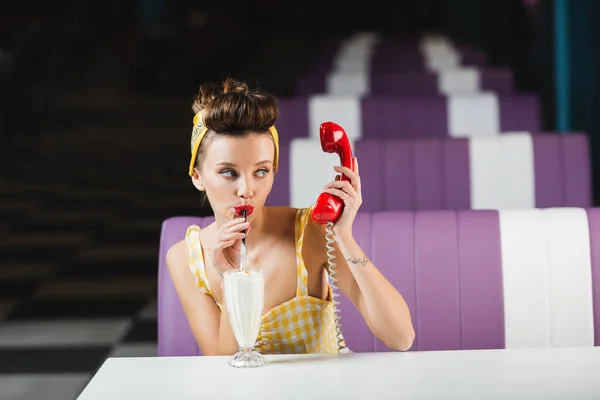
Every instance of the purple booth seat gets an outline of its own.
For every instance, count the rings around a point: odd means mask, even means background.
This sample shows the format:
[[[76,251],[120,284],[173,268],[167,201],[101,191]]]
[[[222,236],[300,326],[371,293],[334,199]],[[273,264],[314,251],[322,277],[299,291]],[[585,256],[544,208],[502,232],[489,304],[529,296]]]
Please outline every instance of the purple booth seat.
[[[409,44],[403,43],[399,43],[388,37],[380,38],[379,44],[372,43],[369,45],[365,46],[365,42],[358,38],[362,35],[349,36],[343,40],[339,39],[330,39],[325,42],[320,44],[320,47],[310,61],[308,70],[309,74],[324,74],[336,68],[336,63],[349,53],[353,53],[354,57],[364,54],[372,54],[368,61],[370,65],[374,61],[384,67],[396,66],[400,63],[401,66],[422,70],[424,68],[423,57],[419,52],[416,41],[413,41]],[[351,50],[352,47],[357,48],[372,48],[372,51],[354,53]],[[395,63],[390,65],[387,59],[390,59]],[[398,60],[397,54],[404,56]],[[377,62],[380,58],[384,62]]]
[[[166,264],[166,256],[169,249],[178,242],[184,239],[187,228],[191,225],[206,226],[214,221],[214,217],[189,217],[181,216],[167,219],[163,222],[161,230],[159,249],[158,282],[158,300],[157,308],[158,326],[158,354],[162,356],[179,356],[202,355],[187,322],[187,319],[176,291]]]
[[[394,210],[473,209],[493,209],[572,206],[591,207],[591,168],[587,136],[583,134],[562,135],[550,134],[515,134],[486,138],[455,139],[383,140],[370,139],[358,141],[355,146],[357,156],[361,161],[361,173],[364,193],[363,208],[367,211]]]
[[[416,335],[412,350],[498,349],[567,346],[600,346],[600,210],[577,208],[540,209],[496,211],[488,210],[464,210],[360,212],[355,221],[356,241],[377,267],[400,292],[410,308]],[[209,221],[191,217],[172,217],[163,223],[160,245],[158,288],[158,356],[187,356],[200,354],[165,265],[165,254],[172,244],[183,239],[186,227],[192,224],[204,225]],[[362,318],[346,297],[341,295],[342,328],[349,347],[356,352],[389,351],[387,347],[373,336]]]
[[[367,71],[375,76],[391,74],[406,73],[417,72],[438,71],[437,67],[428,67],[428,55],[419,49],[419,40],[398,39],[392,36],[386,36],[380,37],[379,41],[368,39],[363,35],[357,35],[344,42],[338,41],[330,41],[322,45],[322,49],[318,52],[305,76],[296,83],[295,95],[300,96],[327,92],[325,77],[329,74],[335,72],[363,72]],[[480,69],[486,69],[486,57],[484,53],[474,48],[462,45],[454,45],[452,52],[458,54],[457,64],[451,62],[449,66],[462,67],[472,67]],[[411,94],[416,93],[421,94],[438,93],[437,87],[431,85],[431,77],[423,78],[416,76],[420,80],[424,80],[420,85],[406,83],[395,88],[403,91],[391,91],[383,93],[372,91],[373,94]],[[512,78],[507,86],[506,74],[486,73],[482,80],[481,88],[493,90],[504,93],[512,90]],[[436,89],[431,92],[418,92],[421,88],[425,90]]]
[[[538,98],[534,95],[523,94],[521,95],[509,95],[453,96],[445,98],[410,97],[394,97],[372,96],[361,99],[361,132],[363,137],[414,137],[433,136],[437,137],[478,135],[480,131],[484,133],[497,132],[520,131],[536,132],[540,130],[540,115]],[[487,108],[489,99],[498,102]]]
[[[291,97],[287,98],[282,98],[278,99],[279,107],[279,115],[276,124],[280,140],[283,141],[287,141],[297,137],[304,137],[308,136],[309,130],[309,121],[308,117],[309,113],[309,99],[304,97]]]
[[[374,74],[403,72],[414,71],[426,71],[428,68],[427,59],[427,55],[419,49],[419,45],[417,41],[396,40],[391,37],[383,37],[378,43],[374,45],[369,61],[370,69]],[[471,47],[459,45],[453,45],[454,52],[458,54],[458,65],[465,66],[483,67],[487,65],[487,59],[485,53],[478,49]]]
[[[431,96],[444,94],[438,80],[438,74],[430,72],[409,72],[405,73],[386,73],[376,74],[374,73],[370,75],[370,95],[376,96],[380,95],[385,96]],[[511,70],[507,68],[486,68],[473,70],[479,77],[479,89],[505,95],[514,93],[513,75]]]
[[[338,85],[345,86],[344,93],[349,93],[354,90],[353,94],[358,94],[364,96],[442,96],[445,92],[441,81],[436,73],[424,71],[408,71],[410,72],[365,73],[368,88],[361,88],[362,75],[358,73],[337,75],[328,72],[312,73],[301,78],[296,85],[297,89],[294,95],[301,96],[329,93],[327,79],[339,79]],[[506,95],[514,93],[513,73],[509,68],[494,68],[485,67],[471,71],[477,77],[478,89]],[[355,89],[350,89],[355,86]]]
[[[566,206],[587,207],[591,206],[591,171],[588,138],[582,133],[559,135],[553,133],[521,134],[513,133],[493,137],[404,139],[359,139],[354,142],[353,149],[359,161],[363,196],[362,211],[460,209],[505,209]],[[334,177],[333,165],[340,164],[337,156],[323,152],[317,139],[296,139],[280,145],[280,168],[267,204],[306,207],[318,196],[322,187]]]
[[[482,50],[469,45],[457,43],[455,47],[457,51],[461,56],[461,64],[467,66],[484,66],[488,64],[487,54]]]
[[[317,138],[320,123],[327,120],[339,122],[353,138],[376,138],[463,137],[500,132],[521,131],[540,132],[540,114],[538,97],[531,94],[507,95],[497,95],[486,93],[482,94],[443,97],[409,96],[371,96],[364,98],[353,96],[329,96],[289,97],[280,99],[280,118],[276,125],[281,136],[288,139],[309,136]]]

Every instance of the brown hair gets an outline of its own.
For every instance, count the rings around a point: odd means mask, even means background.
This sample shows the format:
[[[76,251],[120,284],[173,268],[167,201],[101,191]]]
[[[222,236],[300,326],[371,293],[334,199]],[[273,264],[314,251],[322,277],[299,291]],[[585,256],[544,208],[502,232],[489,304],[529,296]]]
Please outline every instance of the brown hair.
[[[199,168],[204,157],[206,149],[216,134],[235,135],[246,135],[250,133],[269,133],[269,128],[275,124],[279,114],[278,102],[275,96],[258,88],[250,89],[247,83],[230,78],[227,78],[220,87],[211,82],[200,86],[199,94],[195,97],[192,108],[194,113],[203,112],[203,121],[208,131],[205,137],[202,141],[196,158],[195,167]]]

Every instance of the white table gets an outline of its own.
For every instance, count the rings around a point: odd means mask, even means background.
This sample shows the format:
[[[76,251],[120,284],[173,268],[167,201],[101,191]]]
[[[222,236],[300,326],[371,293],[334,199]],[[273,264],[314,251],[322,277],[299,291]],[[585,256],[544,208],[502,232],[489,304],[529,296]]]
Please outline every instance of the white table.
[[[263,368],[241,370],[227,366],[228,357],[118,358],[107,359],[80,396],[78,400],[157,399],[234,399],[238,398],[255,399],[475,399],[525,399],[529,400],[544,399],[600,399],[600,347],[590,348],[559,348],[549,349],[442,351],[393,353],[359,353],[339,355],[286,355],[266,356],[271,364]]]

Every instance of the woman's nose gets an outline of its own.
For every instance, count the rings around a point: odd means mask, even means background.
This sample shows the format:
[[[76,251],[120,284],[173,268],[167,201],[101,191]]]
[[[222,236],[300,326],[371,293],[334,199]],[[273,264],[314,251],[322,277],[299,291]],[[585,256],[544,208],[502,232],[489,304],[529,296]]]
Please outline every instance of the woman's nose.
[[[240,186],[238,190],[238,196],[241,197],[245,198],[249,198],[253,197],[254,193],[253,186],[251,181],[247,179],[242,179],[240,182]]]

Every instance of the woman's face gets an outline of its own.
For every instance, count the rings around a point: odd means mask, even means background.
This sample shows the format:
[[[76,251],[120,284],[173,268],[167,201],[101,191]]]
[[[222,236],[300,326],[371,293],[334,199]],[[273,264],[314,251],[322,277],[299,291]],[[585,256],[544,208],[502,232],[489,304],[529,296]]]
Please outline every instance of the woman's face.
[[[275,148],[272,138],[267,134],[250,134],[242,136],[218,135],[213,136],[205,152],[200,171],[194,174],[193,179],[195,186],[199,189],[205,191],[216,218],[230,220],[236,217],[235,207],[247,204],[254,206],[254,212],[247,218],[250,222],[259,214],[272,188],[274,177],[273,164]]]

